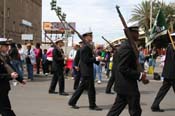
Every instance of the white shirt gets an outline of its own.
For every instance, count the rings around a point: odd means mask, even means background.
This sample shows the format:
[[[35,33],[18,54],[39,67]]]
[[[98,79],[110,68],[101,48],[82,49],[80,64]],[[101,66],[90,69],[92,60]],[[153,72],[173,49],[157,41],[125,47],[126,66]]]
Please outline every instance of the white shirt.
[[[18,49],[18,51],[20,55],[20,58],[23,62],[25,59],[26,55],[24,49],[20,48],[22,49]]]
[[[73,49],[72,49],[69,54],[69,59],[75,60],[74,59],[76,55],[77,50]]]

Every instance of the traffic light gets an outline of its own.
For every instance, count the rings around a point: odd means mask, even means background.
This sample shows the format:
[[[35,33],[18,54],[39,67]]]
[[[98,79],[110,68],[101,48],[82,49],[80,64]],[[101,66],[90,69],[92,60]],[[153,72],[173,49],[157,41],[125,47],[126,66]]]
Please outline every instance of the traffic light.
[[[66,14],[64,12],[62,15],[62,19],[64,22],[66,18]]]
[[[61,8],[59,7],[57,7],[56,12],[58,16],[61,15]]]
[[[51,5],[51,10],[56,10],[56,0],[51,0],[53,1],[49,4]]]

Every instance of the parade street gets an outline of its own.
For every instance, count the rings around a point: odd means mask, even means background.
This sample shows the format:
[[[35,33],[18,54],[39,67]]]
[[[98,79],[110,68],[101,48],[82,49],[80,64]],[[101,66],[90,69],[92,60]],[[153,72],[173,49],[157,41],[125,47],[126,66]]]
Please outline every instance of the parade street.
[[[66,91],[71,95],[64,97],[66,96],[61,96],[58,94],[48,94],[48,90],[50,82],[50,77],[41,76],[37,78],[32,82],[28,82],[27,85],[23,85],[25,86],[19,84],[16,86],[12,86],[12,90],[10,92],[10,96],[12,107],[15,112],[17,116],[106,116],[107,113],[114,102],[116,95],[106,94],[105,93],[105,88],[107,83],[107,79],[103,79],[103,83],[101,84],[96,84],[96,93],[97,105],[98,105],[104,109],[101,111],[90,111],[88,105],[89,105],[88,101],[88,97],[86,91],[84,93],[79,100],[77,104],[81,108],[79,109],[72,109],[72,108],[68,106],[68,101],[70,97],[74,91],[72,88],[73,84],[73,80],[71,79],[66,79]],[[161,113],[155,113],[150,110],[150,107],[152,103],[157,92],[161,85],[161,81],[151,81],[151,83],[147,85],[146,86],[139,82],[139,86],[141,94],[141,98],[142,116],[174,116],[175,112],[175,110],[174,93],[172,89],[170,90],[165,98],[162,102],[160,106],[163,109],[165,109],[165,112]],[[121,116],[129,116],[128,110],[127,106],[123,112],[122,112]]]

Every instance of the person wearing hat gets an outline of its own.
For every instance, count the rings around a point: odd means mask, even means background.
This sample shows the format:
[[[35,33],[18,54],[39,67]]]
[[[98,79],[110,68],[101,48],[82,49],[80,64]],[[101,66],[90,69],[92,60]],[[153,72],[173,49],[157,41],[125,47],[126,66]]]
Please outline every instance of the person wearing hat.
[[[57,94],[58,92],[55,92],[55,90],[57,83],[59,83],[59,94],[65,96],[66,96],[69,94],[64,91],[65,90],[65,86],[64,73],[63,74],[64,70],[64,58],[65,60],[64,55],[64,53],[61,47],[65,46],[64,45],[64,43],[62,39],[58,39],[55,41],[55,45],[53,51],[53,59],[52,66],[53,76],[50,84],[49,93],[52,94]]]
[[[100,56],[96,57],[93,57],[93,50],[92,43],[93,38],[92,36],[92,32],[88,33],[83,34],[83,38],[86,43],[81,49],[80,52],[80,70],[82,78],[82,80],[80,84],[76,90],[73,94],[68,103],[72,108],[77,109],[79,108],[76,104],[81,95],[86,88],[88,92],[89,104],[89,109],[92,110],[98,110],[96,111],[103,110],[97,106],[96,103],[96,95],[94,83],[93,70],[93,63],[99,63],[99,62],[102,58]]]
[[[7,55],[9,48],[10,43],[11,45],[11,41],[10,41],[5,38],[0,38],[0,114],[3,116],[16,116],[12,109],[11,108],[10,100],[9,99],[8,94],[10,89],[10,85],[9,81],[13,79],[15,79],[19,81],[20,83],[24,84],[27,82],[21,78],[18,78],[18,74],[14,71],[12,65],[11,67],[10,62],[8,54]]]
[[[32,81],[34,80],[33,75],[33,67],[35,63],[36,65],[36,58],[34,50],[32,47],[31,43],[29,43],[26,45],[27,49],[25,57],[26,55],[26,62],[28,75],[28,79]]]
[[[166,52],[166,56],[165,58],[164,65],[162,73],[163,82],[162,85],[159,90],[155,98],[151,107],[151,110],[154,112],[164,112],[164,110],[162,109],[160,109],[160,104],[163,99],[171,87],[172,87],[175,92],[175,49],[174,49],[172,44],[173,43],[169,44]],[[173,41],[175,40],[175,35],[171,35],[174,40]]]
[[[116,64],[115,65],[116,61],[115,63],[116,59],[116,56],[118,52],[118,50],[120,46],[120,44],[117,44],[115,47],[116,49],[112,51],[111,52],[111,56],[110,61],[112,64],[111,75],[107,84],[105,92],[107,94],[113,94],[115,93],[111,92],[111,89],[115,82],[115,72],[116,66],[115,68]],[[110,63],[109,66],[110,68]]]
[[[79,64],[80,66],[80,51],[83,46],[83,42],[81,40],[79,43],[80,47],[77,51],[76,56],[75,54],[74,65],[75,73],[74,78],[75,76],[73,88],[75,91],[78,87],[80,82],[81,75],[80,70]]]
[[[117,94],[115,101],[113,105],[109,111],[107,115],[108,116],[119,116],[120,114],[124,109],[126,105],[130,106],[128,107],[130,116],[141,116],[141,112],[142,112],[140,105],[140,93],[138,87],[137,81],[140,80],[145,79],[146,77],[146,73],[142,72],[139,72],[137,69],[137,65],[136,61],[138,56],[135,56],[134,52],[130,45],[128,40],[127,40],[121,44],[118,50],[116,55],[114,55],[113,72],[115,80],[115,85],[114,89]],[[139,27],[137,26],[133,26],[128,28],[134,41],[137,41],[139,36]]]

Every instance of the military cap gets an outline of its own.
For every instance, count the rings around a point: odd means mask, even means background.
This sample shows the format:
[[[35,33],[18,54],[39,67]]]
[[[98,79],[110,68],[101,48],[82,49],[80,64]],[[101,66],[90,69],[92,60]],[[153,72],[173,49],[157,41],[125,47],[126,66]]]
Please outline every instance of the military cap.
[[[172,33],[171,36],[175,37],[175,33]]]
[[[84,37],[88,36],[92,36],[94,34],[91,32],[87,32],[82,35]]]
[[[8,45],[12,44],[12,39],[2,38],[0,38],[0,45]]]
[[[61,38],[59,38],[55,40],[54,43],[63,42],[63,39]]]
[[[136,22],[136,24],[134,24],[130,26],[128,26],[128,29],[131,31],[139,31],[139,26]]]

